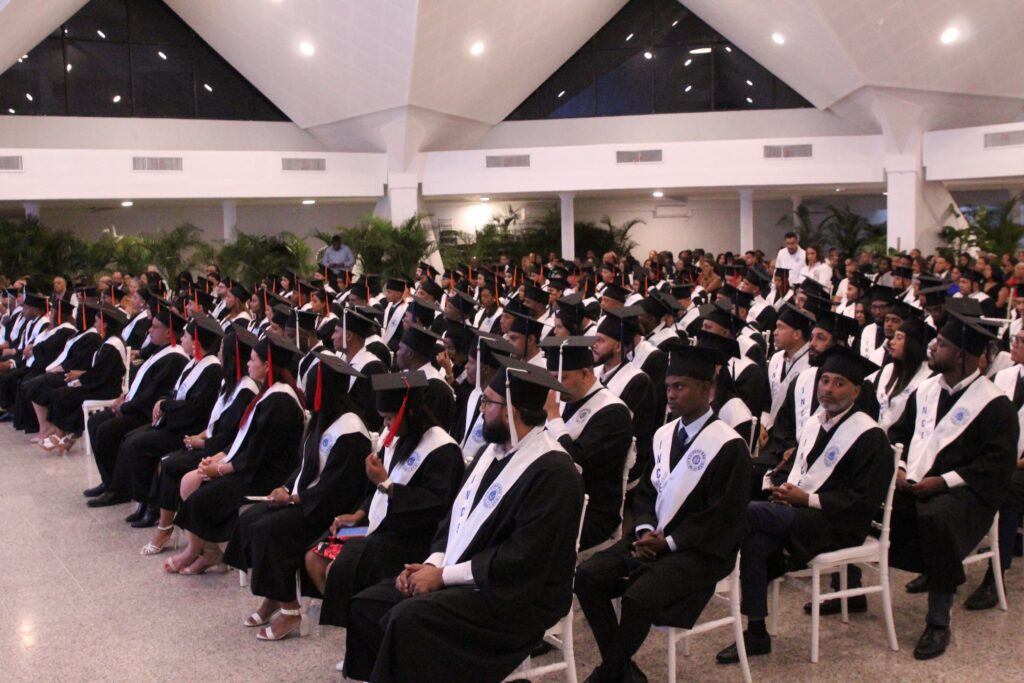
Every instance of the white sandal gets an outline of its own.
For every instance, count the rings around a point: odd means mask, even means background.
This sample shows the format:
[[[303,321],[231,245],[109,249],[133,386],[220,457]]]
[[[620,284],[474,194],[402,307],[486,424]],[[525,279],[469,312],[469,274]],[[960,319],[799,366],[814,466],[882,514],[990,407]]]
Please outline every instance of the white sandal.
[[[282,634],[275,634],[269,625],[259,631],[257,635],[257,640],[270,641],[274,641],[281,640],[294,632],[298,630],[300,636],[304,635],[303,630],[304,620],[300,619],[300,621]],[[288,616],[302,616],[302,609],[289,609],[281,608],[278,612],[283,615]]]
[[[159,546],[158,546],[149,541],[140,551],[140,555],[145,556],[152,556],[162,553],[174,538],[174,524],[170,525],[172,526],[164,527],[157,525],[157,530],[161,532],[171,532],[164,544]]]
[[[248,627],[258,627],[267,625],[279,610],[275,608],[265,619],[261,617],[258,610],[253,612],[247,619],[243,621],[243,626]]]

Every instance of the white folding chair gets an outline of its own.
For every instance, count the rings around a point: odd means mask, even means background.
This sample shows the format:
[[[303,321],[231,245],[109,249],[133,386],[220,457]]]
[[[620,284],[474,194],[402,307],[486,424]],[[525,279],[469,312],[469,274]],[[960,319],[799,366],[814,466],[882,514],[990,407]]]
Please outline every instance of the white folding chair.
[[[1008,608],[999,556],[999,535],[998,531],[999,521],[999,514],[997,510],[987,535],[981,542],[975,552],[967,556],[962,562],[965,567],[978,562],[989,561],[994,580],[998,598],[998,606],[1002,610],[1007,612]],[[987,542],[987,548],[983,546]]]
[[[547,665],[534,667],[532,663],[532,657],[528,656],[518,668],[506,677],[505,681],[520,679],[535,679],[548,674],[564,670],[567,683],[577,683],[573,635],[573,608],[571,603],[568,613],[544,633],[543,640],[562,653],[562,661]],[[578,551],[582,528],[589,497],[585,496],[580,518],[576,546]]]
[[[689,636],[702,634],[721,627],[731,626],[740,660],[740,666],[744,682],[751,683],[751,675],[744,642],[742,617],[740,611],[739,555],[737,555],[736,563],[731,573],[717,584],[712,600],[729,604],[729,616],[698,624],[689,629],[670,627],[663,627],[667,632],[668,643],[667,666],[669,683],[676,683],[677,673],[676,647],[679,642],[683,642],[683,656],[689,656]]]
[[[875,593],[881,593],[885,621],[890,648],[895,652],[899,649],[895,630],[892,605],[889,565],[890,525],[896,477],[903,450],[903,444],[897,444],[894,448],[894,470],[886,496],[879,538],[868,536],[861,545],[820,554],[811,559],[807,569],[788,573],[772,582],[768,627],[769,632],[774,635],[778,633],[779,603],[779,590],[783,578],[790,579],[810,578],[811,606],[811,663],[818,663],[820,627],[820,606],[827,599],[838,598],[841,602],[841,616],[843,623],[849,623],[848,598]],[[874,585],[864,585],[858,588],[847,588],[847,570],[851,564],[878,571],[879,583]],[[830,575],[837,570],[840,575],[840,591],[821,593],[821,578],[823,574]]]
[[[606,540],[577,554],[577,566],[598,553],[609,548],[620,540],[622,536],[622,525],[618,524],[615,528],[611,536]],[[636,446],[634,437],[632,446],[627,455],[624,465],[622,476],[622,496],[619,513],[619,517],[622,518],[624,513],[625,497],[628,490],[629,478],[629,474],[636,461]]]
[[[93,455],[88,428],[88,421],[91,415],[101,412],[106,409],[112,407],[117,401],[117,399],[109,400],[85,400],[82,405],[84,430],[82,441],[85,454],[90,457]],[[129,381],[130,369],[131,347],[126,347],[126,352],[124,358],[125,368],[125,372],[122,378],[122,389],[121,396],[127,395],[130,386]]]

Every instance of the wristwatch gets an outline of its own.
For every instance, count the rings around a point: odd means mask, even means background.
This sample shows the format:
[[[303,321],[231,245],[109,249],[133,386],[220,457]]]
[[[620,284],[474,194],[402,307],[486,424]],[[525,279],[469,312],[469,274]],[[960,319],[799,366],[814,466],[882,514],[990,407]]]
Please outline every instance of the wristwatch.
[[[377,490],[383,494],[389,496],[391,495],[393,485],[390,479],[387,479],[376,486]]]

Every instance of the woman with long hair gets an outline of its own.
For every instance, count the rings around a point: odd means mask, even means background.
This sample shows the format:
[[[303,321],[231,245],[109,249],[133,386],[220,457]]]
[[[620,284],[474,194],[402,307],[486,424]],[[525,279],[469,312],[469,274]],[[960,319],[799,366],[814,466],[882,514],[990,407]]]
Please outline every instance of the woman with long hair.
[[[187,532],[188,544],[184,551],[166,561],[164,567],[166,572],[190,575],[203,573],[213,567],[221,568],[221,552],[217,544],[228,541],[237,521],[239,507],[245,503],[246,497],[267,495],[298,465],[302,431],[304,426],[304,398],[288,368],[298,350],[288,339],[269,333],[253,350],[248,361],[248,375],[262,387],[244,413],[230,448],[200,461],[197,469],[184,476],[181,483],[182,503],[174,523]]]
[[[371,436],[362,416],[362,408],[357,406],[348,393],[349,381],[363,376],[346,362],[329,353],[318,352],[315,376],[311,381],[312,413],[303,437],[301,464],[289,479],[270,493],[268,501],[255,504],[242,514],[225,552],[225,562],[239,570],[252,570],[251,591],[263,599],[255,612],[243,622],[248,627],[267,626],[256,633],[259,640],[280,640],[298,628],[301,623],[295,576],[303,568],[305,551],[331,524],[336,516],[356,508],[366,496],[368,487],[364,461],[372,449]]]
[[[259,341],[255,336],[236,326],[224,337],[219,354],[223,375],[220,390],[205,429],[195,434],[185,435],[182,441],[182,448],[169,454],[162,459],[157,484],[159,512],[159,519],[152,538],[140,551],[143,556],[162,553],[172,536],[174,517],[181,503],[180,491],[182,478],[189,472],[194,470],[203,459],[211,457],[229,448],[237,431],[243,414],[259,391],[259,386],[248,374],[248,366],[244,359],[248,358]]]
[[[1006,286],[1003,271],[998,265],[995,265],[994,259],[982,269],[982,273],[984,280],[982,287],[982,291],[989,297],[992,302],[992,307],[997,317],[1005,317],[1007,304],[1009,297],[1009,287]]]
[[[926,362],[926,350],[931,337],[930,328],[918,318],[913,317],[905,319],[889,342],[889,350],[893,360],[886,364],[874,375],[866,380],[873,383],[879,407],[879,423],[885,430],[900,418],[909,397],[923,381],[933,375]]]
[[[373,375],[377,410],[384,419],[388,431],[382,442],[383,455],[371,454],[365,460],[366,476],[376,489],[353,513],[341,515],[334,520],[323,548],[320,543],[306,554],[305,566],[315,589],[324,597],[321,623],[342,626],[347,624],[348,603],[353,595],[385,578],[397,576],[406,563],[422,561],[429,551],[431,541],[439,523],[447,514],[458,491],[464,468],[461,449],[440,424],[425,401],[427,380],[421,371]],[[367,535],[348,539],[339,549],[330,547],[332,537],[340,528],[367,526]]]

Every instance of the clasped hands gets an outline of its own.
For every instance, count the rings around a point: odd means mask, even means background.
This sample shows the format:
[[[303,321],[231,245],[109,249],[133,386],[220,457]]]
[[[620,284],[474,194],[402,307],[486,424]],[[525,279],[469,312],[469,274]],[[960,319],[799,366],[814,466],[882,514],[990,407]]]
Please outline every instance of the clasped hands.
[[[637,539],[632,545],[632,556],[636,559],[643,561],[650,561],[655,559],[669,550],[669,547],[663,531],[646,529],[641,531]]]
[[[403,570],[396,579],[396,589],[401,593],[408,596],[413,596],[425,594],[437,591],[444,587],[442,569],[432,564],[405,564]]]
[[[912,483],[907,479],[905,470],[901,469],[897,471],[896,488],[897,490],[905,493],[909,493],[919,498],[925,499],[946,490],[948,487],[946,482],[941,476],[932,476],[924,477],[920,482]]]
[[[771,495],[771,502],[794,507],[807,507],[809,503],[809,494],[793,484],[787,482],[779,486],[768,489]]]

